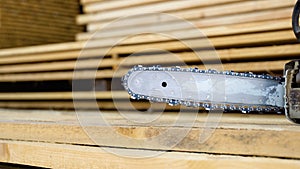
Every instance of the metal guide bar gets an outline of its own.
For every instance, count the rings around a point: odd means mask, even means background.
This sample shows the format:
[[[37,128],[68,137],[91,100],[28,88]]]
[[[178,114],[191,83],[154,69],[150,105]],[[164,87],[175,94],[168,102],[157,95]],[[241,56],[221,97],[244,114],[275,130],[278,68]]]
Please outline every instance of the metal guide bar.
[[[174,72],[188,72],[209,75],[213,76],[214,75],[223,75],[227,76],[240,78],[241,77],[245,78],[258,79],[262,79],[279,82],[277,83],[282,85],[283,79],[282,77],[276,77],[264,74],[260,75],[254,74],[251,72],[245,73],[241,73],[230,71],[224,71],[210,70],[212,69],[206,70],[201,70],[197,68],[181,68],[177,66],[175,67],[162,67],[158,66],[146,67],[139,65],[131,69],[122,79],[122,84],[129,94],[132,99],[138,99],[136,100],[143,99],[148,100],[152,102],[163,102],[168,104],[172,106],[177,105],[183,105],[189,107],[203,107],[207,110],[221,109],[225,111],[234,111],[236,110],[244,112],[242,113],[247,113],[251,111],[268,112],[281,112],[283,109],[283,107],[267,105],[256,105],[240,104],[228,103],[206,102],[200,102],[182,99],[161,98],[159,97],[150,96],[134,93],[128,86],[128,79],[134,72],[139,71],[151,71]]]

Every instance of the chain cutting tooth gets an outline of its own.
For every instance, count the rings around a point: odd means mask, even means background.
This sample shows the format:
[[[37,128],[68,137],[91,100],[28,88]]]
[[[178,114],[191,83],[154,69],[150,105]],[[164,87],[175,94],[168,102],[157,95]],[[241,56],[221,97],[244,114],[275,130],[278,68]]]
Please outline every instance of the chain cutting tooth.
[[[174,106],[179,104],[178,100],[170,99],[169,101],[169,105]]]

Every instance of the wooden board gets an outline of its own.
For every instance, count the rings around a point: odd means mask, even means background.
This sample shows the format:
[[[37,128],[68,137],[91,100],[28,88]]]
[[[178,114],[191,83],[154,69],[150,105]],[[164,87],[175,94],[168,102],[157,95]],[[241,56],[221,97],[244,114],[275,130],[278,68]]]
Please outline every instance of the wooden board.
[[[27,54],[36,54],[53,52],[64,51],[68,51],[76,49],[81,49],[84,45],[86,43],[82,42],[69,42],[65,43],[47,44],[46,45],[32,46],[23,47],[12,49],[1,49],[0,52],[0,57],[14,56],[18,55],[19,56]]]
[[[212,5],[231,2],[237,0],[217,0],[213,1],[205,0],[203,1],[196,1],[193,3],[188,3],[181,1],[172,1],[159,3],[147,6],[141,6],[123,9],[122,9],[115,11],[108,12],[95,14],[89,14],[79,15],[77,18],[77,23],[80,24],[85,24],[91,22],[102,20],[109,20],[124,16],[124,14],[129,15],[130,15],[153,12],[164,12],[177,10],[190,8],[193,7]]]
[[[299,55],[298,44],[293,44],[291,45],[283,45],[271,46],[259,47],[245,48],[231,49],[217,50],[217,54],[218,54],[221,60],[227,60],[225,61],[244,59],[258,59],[262,57],[266,58],[278,58],[287,57],[291,58]],[[14,52],[18,50],[14,49],[9,49],[11,50],[6,50],[7,56],[3,55],[0,59],[0,64],[11,64],[18,63],[35,62],[54,61],[70,59],[76,59],[79,55],[81,51],[80,50],[66,51],[51,51],[43,53],[31,54],[23,55],[9,55],[9,51]],[[124,62],[121,64],[133,65],[142,64],[140,63],[155,64],[161,63],[163,64],[173,62],[170,55],[161,54],[159,55],[147,55],[147,57],[135,57],[137,58],[130,57],[123,61],[115,60],[105,59],[100,63],[109,66],[117,65],[121,62]],[[182,52],[175,55],[183,61],[191,63],[192,62],[198,62],[200,61],[198,56],[191,52]],[[84,50],[84,52],[79,56],[82,58],[101,57],[101,50],[97,49]],[[210,51],[201,51],[202,57],[206,55]],[[67,62],[61,62],[67,65],[75,61],[69,61]],[[44,69],[48,69],[46,68],[51,66],[50,62],[48,67],[45,65]],[[59,47],[59,45],[48,45],[51,46],[55,46]],[[206,57],[205,59],[207,60],[211,59]],[[38,49],[41,47],[37,46],[36,48]],[[100,58],[96,58],[95,61]],[[11,67],[13,69],[15,65]],[[4,68],[10,68],[9,66]],[[39,67],[38,63],[36,66]],[[26,65],[29,67],[31,65]],[[212,60],[215,58],[211,58]],[[104,62],[109,61],[106,63]]]
[[[98,2],[102,2],[106,0],[80,0],[81,5],[82,4],[86,4]]]
[[[209,169],[219,168],[220,166],[232,168],[237,168],[245,169],[250,166],[265,169],[276,169],[285,168],[296,169],[300,166],[299,161],[295,160],[259,157],[247,157],[224,155],[216,155],[192,153],[174,152],[167,152],[162,155],[151,158],[146,158],[140,159],[120,157],[109,153],[101,148],[77,145],[66,145],[43,143],[34,143],[18,141],[7,141],[3,140],[1,143],[3,156],[1,157],[0,161],[5,162],[30,165],[59,169],[61,168],[70,169],[93,168],[98,169],[105,167],[106,168],[118,168],[127,169],[142,168],[149,169],[154,167],[159,169],[171,166],[175,169],[189,168],[194,169],[199,168],[199,166]],[[138,154],[149,153],[159,153],[159,151],[152,150],[138,150],[111,148],[110,151],[120,151],[124,153],[134,153]]]
[[[215,47],[226,47],[244,45],[248,44],[251,45],[257,45],[265,43],[271,43],[282,42],[280,43],[289,42],[295,42],[295,38],[291,30],[285,31],[278,31],[262,33],[253,34],[237,35],[225,37],[215,37],[210,39],[212,43],[213,43]],[[31,47],[18,48],[13,50],[9,49],[0,51],[0,57],[5,57],[15,55],[35,54],[44,53],[63,51],[67,51],[76,50],[83,48],[86,42],[72,42],[70,43],[64,43],[60,44],[46,45]],[[179,42],[160,42],[162,43],[145,44],[130,46],[121,46],[113,49],[109,53],[132,53],[136,51],[145,49],[149,48],[153,48],[169,50],[177,50],[187,48]],[[92,41],[84,48],[98,48],[102,46],[104,47],[107,46],[113,42],[113,38],[111,41],[99,40]],[[196,44],[192,46],[199,48],[203,47],[208,47],[200,44]],[[189,40],[189,43],[194,43],[192,42],[198,40]],[[99,50],[99,56],[101,53]]]
[[[85,4],[83,5],[83,9],[84,13],[90,13],[103,11],[114,10],[118,10],[124,8],[143,5],[148,5],[154,3],[161,2],[164,0],[141,0],[139,1],[102,1],[91,3]]]
[[[142,110],[147,111],[147,110],[156,112],[158,111],[162,111],[162,107],[165,107],[165,111],[176,111],[183,110],[188,111],[189,109],[185,107],[177,106],[171,106],[163,104],[163,105],[156,106],[152,106],[150,110],[151,103],[147,102],[142,102],[144,101],[136,102],[131,102],[131,104],[128,104],[128,102],[120,100],[117,101],[117,106],[119,107],[116,107],[116,102],[108,101],[103,101],[105,100],[98,101],[96,106],[94,102],[84,100],[76,102],[76,107],[74,105],[73,101],[66,100],[62,101],[50,101],[40,100],[36,101],[32,100],[34,101],[1,101],[0,104],[1,108],[5,108],[26,109],[42,109],[49,110],[47,109],[68,110],[74,110],[75,107],[77,110],[93,110],[97,109],[104,110],[110,110],[115,111],[116,109],[121,110]],[[198,109],[202,110],[202,107]]]
[[[92,98],[99,99],[107,99],[111,100],[112,98],[112,94],[110,91],[98,92],[94,92],[96,93],[89,91],[85,92],[81,91],[83,92],[35,92],[19,93],[13,92],[15,93],[0,93],[0,100],[72,100],[74,96],[75,98],[84,100],[85,99],[94,99]],[[118,99],[127,99],[130,97],[127,92],[123,91],[113,91],[113,95]]]
[[[256,46],[270,44],[283,43],[287,43],[296,42],[293,32],[290,30],[283,30],[285,31],[263,32],[264,33],[246,34],[229,36],[219,37],[214,37],[209,39],[212,44],[215,48],[225,48],[242,47],[249,46],[247,47]],[[208,41],[203,40],[203,43],[198,44],[202,39],[193,39],[185,40],[185,44],[178,41],[166,41],[173,38],[165,37],[161,37],[167,42],[148,43],[144,44],[132,45],[128,45],[116,47],[110,50],[109,53],[118,53],[131,54],[135,52],[140,51],[147,49],[148,52],[165,50],[170,51],[181,51],[187,48],[186,44],[189,44],[189,48],[204,48],[211,47],[210,44],[204,43]],[[91,48],[99,46],[100,43],[104,46],[111,46],[112,43],[115,42],[115,39],[111,39],[111,41],[106,40],[106,41],[100,39],[98,40],[90,41],[86,48],[90,47]],[[126,43],[126,40],[121,42]]]
[[[258,12],[264,10],[270,10],[280,8],[287,8],[292,9],[292,6],[296,3],[292,0],[284,1],[277,0],[273,0],[274,2],[270,4],[269,0],[261,0],[259,1],[247,1],[236,3],[223,5],[219,4],[211,7],[203,8],[200,7],[189,10],[180,11],[168,12],[168,14],[174,15],[175,17],[166,16],[158,18],[161,23],[165,23],[174,19],[178,20],[177,16],[178,17],[184,19],[188,20],[195,19],[200,19],[209,18],[227,15],[233,15],[249,13],[254,12]],[[87,24],[95,22],[107,21],[110,17],[112,17],[110,12],[105,12],[101,12],[101,15],[93,14],[91,15],[94,16],[89,18],[91,19],[86,18],[86,22],[82,21],[83,19],[79,16],[77,20],[78,24]],[[121,17],[122,11],[118,9],[115,13],[121,15],[116,18]],[[139,13],[136,14],[140,14],[135,17],[144,17]],[[157,6],[161,6],[158,3]],[[145,7],[151,7],[149,5]],[[88,16],[87,14],[82,16]],[[155,14],[158,15],[158,13]],[[131,14],[126,14],[129,15]]]
[[[117,66],[128,66],[133,67],[134,65],[138,65],[143,63],[145,65],[152,65],[159,64],[163,65],[166,64],[170,64],[179,65],[191,62],[191,63],[200,62],[201,57],[196,56],[192,53],[190,54],[192,55],[182,59],[187,62],[180,62],[176,59],[172,59],[166,60],[164,59],[170,58],[166,55],[142,58],[136,60],[134,58],[125,61],[122,65],[117,65],[123,61],[114,61],[109,59],[105,59],[100,65],[96,64],[99,60],[87,60],[84,64],[82,60],[80,63],[81,66],[77,66],[77,70],[80,71],[80,69],[96,68],[100,68],[110,66],[110,67]],[[46,63],[36,64],[19,65],[13,66],[0,66],[0,73],[16,73],[39,72],[49,71],[70,70],[74,70],[76,62],[71,61],[64,62],[54,62],[51,64]],[[288,60],[279,60],[277,61],[250,62],[238,63],[226,63],[222,64],[225,70],[246,71],[250,71],[259,72],[264,70],[258,65],[265,64],[265,70],[282,70],[284,63],[288,62]],[[206,69],[204,65],[195,65],[189,66],[196,66],[202,69]],[[251,67],[243,67],[248,64],[253,66]],[[209,67],[214,65],[207,64],[208,68]],[[106,72],[104,71],[99,71],[99,73]],[[234,58],[226,58],[232,60]],[[130,62],[132,59],[136,61]],[[184,53],[183,56],[189,53]],[[158,59],[157,58],[157,57],[163,57]],[[150,60],[152,59],[157,59],[157,60]],[[209,59],[205,60],[209,62]],[[158,61],[163,60],[162,62]],[[294,57],[297,59],[298,57]],[[222,65],[217,65],[220,66]]]
[[[64,61],[48,63],[34,63],[13,65],[9,65],[0,67],[0,74],[3,73],[10,73],[31,72],[35,72],[50,71],[69,70],[73,70],[77,68],[77,70],[83,69],[96,68],[111,68],[114,66],[118,66],[116,65],[120,62],[113,60],[115,59],[103,59],[100,64],[98,64],[99,60],[100,59],[91,59],[87,60],[77,61],[79,62],[78,66],[76,66],[76,61]]]
[[[201,39],[201,37],[197,38],[192,38],[196,36],[195,35],[195,31],[187,32],[179,32],[177,35],[175,32],[174,36],[162,36],[159,34],[155,34],[143,36],[138,36],[126,39],[118,44],[125,45],[120,47],[120,49],[127,48],[127,52],[130,51],[129,47],[133,47],[132,48],[131,52],[138,51],[139,46],[144,46],[144,49],[155,48],[165,50],[183,50],[188,48],[183,42],[188,44],[195,48],[201,48],[210,47],[207,41],[206,45],[205,42],[206,42],[205,38]],[[212,37],[207,40],[212,43],[213,47],[217,48],[226,47],[228,48],[237,46],[238,47],[248,45],[254,45],[276,43],[282,43],[290,41],[291,42],[295,41],[294,35],[293,35],[292,31],[288,30],[282,30],[284,31],[265,32],[261,33],[249,34],[237,35],[216,37]],[[100,43],[104,46],[108,46],[114,41],[116,41],[121,38],[112,38],[108,39],[103,39],[96,40],[94,41]],[[202,45],[195,45],[197,41],[200,42],[202,41]],[[180,38],[178,41],[174,40],[176,37]],[[118,47],[112,49],[118,51]],[[93,44],[93,41],[91,39],[90,44]],[[169,43],[169,47],[164,47]],[[275,33],[277,36],[275,39]],[[174,48],[176,45],[176,49]],[[129,45],[131,46],[124,46]]]
[[[284,115],[228,114],[224,113],[216,129],[208,140],[203,144],[199,143],[199,134],[204,130],[203,126],[207,117],[207,113],[199,113],[196,122],[192,128],[179,144],[172,148],[165,147],[163,144],[175,137],[171,135],[152,144],[144,144],[138,143],[138,138],[149,138],[155,136],[167,128],[175,133],[183,132],[193,117],[191,113],[187,112],[183,113],[181,117],[181,121],[171,126],[178,117],[178,113],[163,113],[156,121],[149,123],[136,123],[124,118],[120,113],[109,111],[102,111],[102,115],[111,126],[106,126],[98,121],[99,113],[92,111],[83,111],[84,115],[88,118],[90,126],[88,130],[98,133],[94,138],[105,138],[100,146],[103,146],[149,150],[165,150],[206,153],[234,155],[288,158],[298,159],[300,155],[299,152],[299,128],[287,120]],[[76,114],[71,111],[11,110],[1,110],[0,139],[21,140],[35,142],[42,142],[66,144],[97,145],[86,134],[83,129],[79,124]],[[143,113],[124,112],[135,116],[136,121],[147,118],[152,118],[158,114]],[[125,141],[120,138],[123,136],[133,139],[129,142]],[[110,131],[112,126],[117,134],[117,139]]]
[[[151,27],[152,32],[157,31],[164,33],[169,36],[173,36],[180,35],[184,33],[194,32],[194,36],[189,37],[195,37],[195,34],[200,33],[208,37],[241,34],[269,31],[288,29],[291,29],[290,19],[280,19],[278,20],[264,21],[245,23],[241,23],[229,25],[223,25],[212,27],[203,28],[199,27],[198,29],[194,28],[185,28],[181,29],[173,28],[165,28],[159,25]],[[126,39],[131,39],[138,40],[143,39],[143,42],[153,42],[151,41],[146,41],[147,37],[154,36],[151,34],[143,34],[134,36],[134,30],[142,32],[148,28],[142,27],[140,28],[136,28],[133,30],[129,30],[119,29],[108,31],[91,32],[81,33],[77,34],[76,39],[79,40],[87,40],[91,38],[94,39],[100,38],[102,39],[116,37],[123,37],[128,35],[133,34]],[[139,41],[135,42],[138,43]]]
[[[96,72],[96,75],[94,71],[79,71],[76,73],[76,77],[74,77],[73,71],[55,72],[44,72],[32,73],[8,74],[4,74],[0,75],[0,82],[8,82],[29,81],[52,81],[62,80],[85,79],[105,79],[113,77],[113,76],[118,77],[122,77],[129,69],[125,69],[121,71],[115,73],[113,70],[107,70],[101,70]],[[211,68],[222,67],[226,70],[240,71],[245,72],[249,71],[256,72],[264,72],[268,71],[269,73],[273,71],[282,71],[285,63],[291,60],[279,60],[277,61],[273,61],[253,62],[237,63],[233,64],[231,63],[219,65],[192,65],[190,66],[196,66],[202,69]],[[250,64],[253,67],[249,67]],[[264,65],[263,67],[260,65]]]
[[[298,46],[300,47],[297,43],[292,45],[288,45],[268,46],[259,47],[243,48],[238,48],[219,50],[216,51],[218,56],[219,56],[220,60],[228,62],[233,61],[240,61],[240,62],[248,60],[248,61],[255,60],[262,58],[266,59],[275,59],[295,57],[295,59],[299,59],[299,53]],[[145,64],[153,65],[161,63],[162,64],[166,64],[177,63],[180,61],[187,63],[191,63],[200,62],[202,58],[206,61],[216,61],[214,57],[204,57],[212,52],[208,50],[206,51],[200,51],[200,56],[198,56],[192,52],[186,52],[171,54],[152,55],[148,55],[137,57],[130,57],[123,59],[125,60],[120,61],[121,65],[119,66],[132,66],[144,63]],[[173,55],[177,56],[173,59],[170,58],[175,56]]]
[[[6,74],[0,75],[0,82],[8,82],[27,81],[55,81],[60,80],[87,79],[94,79],[92,78],[101,79],[111,78],[114,72],[111,70],[100,70],[102,71],[97,71],[96,76],[94,70],[93,72],[89,71],[81,71],[76,73],[76,78],[74,78],[74,73],[73,71],[53,72],[30,73],[14,74]]]
[[[187,21],[191,22],[197,26],[202,28],[205,27],[221,25],[239,23],[245,23],[261,21],[281,19],[286,18],[290,18],[292,13],[292,8],[291,7],[287,8],[280,8],[271,10],[265,10],[249,13],[242,13],[238,15],[227,15],[214,17],[190,19]],[[164,24],[168,23],[167,25],[170,30],[173,28],[174,24],[176,25],[176,21],[182,23],[182,20],[177,20],[170,22],[173,17],[167,15],[159,16],[158,18],[157,14],[151,14],[143,16],[129,18],[122,21],[122,20],[116,23],[109,21],[105,21],[90,23],[86,26],[88,31],[93,31],[105,29],[119,28],[123,27],[124,28],[142,26],[149,25],[153,26],[154,25]],[[181,27],[176,29],[182,29]]]

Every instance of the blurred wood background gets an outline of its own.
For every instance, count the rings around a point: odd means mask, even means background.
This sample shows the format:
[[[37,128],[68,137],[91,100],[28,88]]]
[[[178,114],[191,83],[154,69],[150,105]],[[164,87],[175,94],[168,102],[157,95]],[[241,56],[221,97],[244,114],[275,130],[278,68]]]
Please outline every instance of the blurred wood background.
[[[36,45],[74,41],[74,34],[78,33],[83,31],[83,27],[76,24],[75,17],[80,13],[80,9],[79,2],[75,0],[66,0],[62,1],[54,0],[7,0],[0,0],[0,12],[1,16],[0,29],[0,48],[9,48],[25,46]]]
[[[237,112],[224,113],[214,132],[208,141],[202,144],[198,142],[209,114],[202,109],[177,106],[172,107],[162,104],[153,104],[146,101],[132,101],[122,87],[120,78],[133,66],[141,64],[148,66],[156,65],[169,66],[198,67],[202,69],[213,68],[243,72],[265,73],[282,77],[285,63],[293,59],[300,59],[300,46],[293,34],[291,24],[291,16],[295,0],[190,0],[183,1],[145,0],[136,1],[74,0],[18,0],[14,1],[0,0],[1,15],[0,48],[10,48],[0,49],[0,162],[30,165],[39,167],[54,168],[168,168],[232,168],[300,168],[300,132],[299,127],[289,122],[283,114],[270,113],[266,114],[241,114]],[[112,126],[119,135],[131,138],[152,139],[166,129],[179,133],[184,130],[191,121],[191,112],[199,112],[195,125],[179,144],[171,148],[164,147],[172,138],[167,137],[151,145],[120,141],[110,135]],[[109,141],[100,145],[91,140],[80,124],[75,109],[86,115],[92,131]],[[155,153],[166,151],[163,155],[144,159],[133,159],[116,156],[99,148],[104,147],[122,152],[147,153]],[[120,115],[119,111],[134,115],[137,120],[152,118],[163,111],[158,121],[151,123],[132,123]],[[99,115],[99,109],[112,125],[108,126],[96,120]],[[180,111],[186,112],[181,122],[172,126]],[[72,84],[79,84],[79,88],[74,89]]]

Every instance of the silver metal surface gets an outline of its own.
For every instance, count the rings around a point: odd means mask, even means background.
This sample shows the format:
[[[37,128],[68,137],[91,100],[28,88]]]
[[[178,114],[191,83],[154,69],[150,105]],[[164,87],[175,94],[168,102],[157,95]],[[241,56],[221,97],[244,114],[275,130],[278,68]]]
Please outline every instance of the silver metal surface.
[[[164,102],[173,105],[181,104],[182,105],[194,107],[203,107],[208,110],[216,109],[231,110],[239,110],[246,113],[252,111],[279,111],[283,109],[284,105],[284,86],[281,77],[275,77],[267,75],[258,75],[251,73],[240,73],[229,71],[220,72],[215,70],[200,70],[196,68],[164,67],[157,66],[149,67],[144,67],[139,65],[131,69],[122,79],[123,86],[126,89],[133,99],[144,99],[156,102]]]

